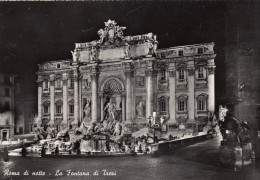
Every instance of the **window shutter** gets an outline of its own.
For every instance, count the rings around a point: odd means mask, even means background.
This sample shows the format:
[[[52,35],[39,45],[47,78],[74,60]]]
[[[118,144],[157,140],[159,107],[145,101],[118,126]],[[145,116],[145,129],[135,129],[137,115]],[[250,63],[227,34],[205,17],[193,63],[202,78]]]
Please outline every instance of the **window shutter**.
[[[179,71],[180,70],[176,71],[177,82],[178,80],[179,82]]]

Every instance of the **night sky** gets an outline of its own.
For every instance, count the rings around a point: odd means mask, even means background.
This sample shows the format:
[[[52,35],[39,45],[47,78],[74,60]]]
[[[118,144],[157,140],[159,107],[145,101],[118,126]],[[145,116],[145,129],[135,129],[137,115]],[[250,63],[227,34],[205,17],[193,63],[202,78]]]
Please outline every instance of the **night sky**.
[[[217,54],[216,62],[217,68],[216,73],[216,84],[223,81],[224,75],[223,68],[218,68],[224,66],[225,26],[225,2],[1,2],[0,7],[0,66],[5,67],[0,70],[15,73],[19,77],[29,81],[29,85],[28,90],[35,90],[36,84],[35,82],[36,78],[37,64],[43,62],[53,60],[70,59],[71,55],[70,51],[74,49],[75,43],[87,42],[99,39],[97,32],[100,28],[104,28],[104,22],[109,19],[114,20],[121,26],[126,26],[125,35],[137,35],[152,32],[156,34],[159,42],[159,48],[200,43],[215,42],[215,51]]]

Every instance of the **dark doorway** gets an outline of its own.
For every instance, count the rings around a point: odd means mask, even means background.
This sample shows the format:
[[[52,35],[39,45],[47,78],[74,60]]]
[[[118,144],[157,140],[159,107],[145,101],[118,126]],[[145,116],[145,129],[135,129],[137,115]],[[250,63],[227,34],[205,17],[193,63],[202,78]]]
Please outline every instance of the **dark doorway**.
[[[7,131],[2,131],[2,139],[3,141],[7,141]]]
[[[23,127],[19,127],[19,134],[23,134]]]

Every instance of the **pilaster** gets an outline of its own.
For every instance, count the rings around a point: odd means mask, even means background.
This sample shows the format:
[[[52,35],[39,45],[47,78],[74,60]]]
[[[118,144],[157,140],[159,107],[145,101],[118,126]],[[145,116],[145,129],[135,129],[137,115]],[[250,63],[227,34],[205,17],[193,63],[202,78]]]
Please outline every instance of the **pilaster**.
[[[103,94],[99,94],[100,102],[100,108],[101,116],[100,117],[102,118],[100,118],[102,122],[104,119],[104,99]]]
[[[68,101],[68,85],[67,87],[68,81],[68,74],[66,73],[64,73],[62,79],[63,77],[63,116],[62,127],[65,128],[67,127],[68,123],[68,103],[67,105]]]
[[[38,123],[42,124],[40,123],[42,123],[42,84],[43,86],[42,78],[39,76],[37,81],[38,85]]]
[[[93,70],[91,76],[91,82],[92,88],[91,86],[92,94],[91,110],[92,114],[91,112],[92,117],[92,121],[96,122],[97,121],[98,109],[98,104],[97,89],[97,82],[98,76],[97,67],[95,67],[97,66],[93,67]]]
[[[210,112],[214,112],[215,110],[215,66],[214,59],[209,59],[207,63],[208,67],[207,66],[208,70],[208,111]]]
[[[134,72],[130,69],[129,69],[125,71],[126,81],[126,121],[128,122],[132,122],[133,117],[132,114],[133,114],[132,109],[133,109],[132,106],[133,102],[132,104],[133,99],[132,94],[132,82],[131,80],[134,76]]]
[[[79,121],[79,90],[78,86],[79,88],[78,79],[78,73],[75,69],[73,76],[74,80],[74,121],[72,122],[73,126],[77,126]]]
[[[169,79],[170,93],[169,106],[170,120],[167,122],[170,124],[174,124],[178,123],[176,121],[176,105],[175,100],[176,94],[175,96],[176,92],[175,88],[176,80],[176,71],[174,66],[170,66],[169,69]]]
[[[150,67],[145,71],[146,79],[146,84],[147,82],[146,87],[146,118],[147,120],[149,116],[152,116],[153,108],[153,83],[154,69],[151,67]]]
[[[52,74],[50,76],[50,120],[49,125],[52,126],[54,125],[55,113],[54,97],[55,93],[55,86],[54,88],[55,80],[55,76],[56,75]]]
[[[188,123],[194,123],[195,121],[195,101],[194,88],[195,80],[194,76],[195,72],[194,61],[190,61],[189,60],[187,69],[188,71]]]

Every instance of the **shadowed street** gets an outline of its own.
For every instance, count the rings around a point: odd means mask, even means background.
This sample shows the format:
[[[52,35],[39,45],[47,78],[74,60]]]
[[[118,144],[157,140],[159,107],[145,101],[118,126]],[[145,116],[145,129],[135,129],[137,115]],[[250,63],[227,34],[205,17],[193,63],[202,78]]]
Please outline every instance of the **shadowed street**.
[[[163,155],[157,157],[153,157],[149,155],[137,156],[90,158],[77,158],[59,157],[51,159],[49,158],[35,158],[29,157],[25,158],[19,157],[10,157],[10,161],[6,163],[1,161],[0,165],[1,169],[1,178],[5,178],[8,179],[8,176],[3,176],[4,170],[8,169],[12,172],[20,172],[20,176],[12,176],[13,179],[33,179],[38,178],[47,179],[65,179],[63,178],[70,179],[199,179],[197,180],[206,179],[248,179],[260,179],[260,170],[254,166],[242,169],[241,171],[235,172],[233,170],[224,168],[219,166],[219,159],[218,154],[220,138],[217,137],[212,139],[182,148],[171,154]],[[45,172],[45,176],[32,176],[32,172],[38,172],[40,171]],[[29,176],[24,176],[21,174],[27,170],[29,171]],[[98,175],[92,175],[97,171],[98,171]],[[83,173],[84,171],[85,175],[77,176]],[[58,174],[61,176],[54,176]],[[59,170],[59,173],[55,173]]]

